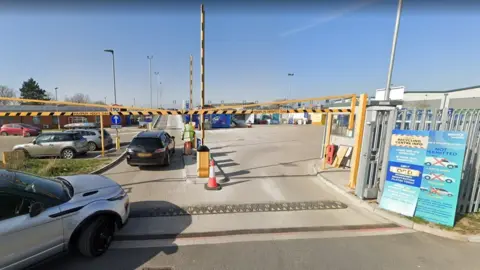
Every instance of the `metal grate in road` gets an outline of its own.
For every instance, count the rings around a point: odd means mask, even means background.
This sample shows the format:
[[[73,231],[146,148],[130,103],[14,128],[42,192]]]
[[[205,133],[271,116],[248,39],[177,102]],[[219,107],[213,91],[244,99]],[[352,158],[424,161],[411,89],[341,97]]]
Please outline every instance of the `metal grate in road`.
[[[336,201],[325,200],[321,201],[293,202],[278,202],[264,203],[242,204],[201,205],[197,205],[182,207],[177,206],[161,207],[145,209],[132,209],[130,217],[134,218],[151,217],[177,216],[194,215],[204,215],[221,214],[242,213],[267,212],[299,211],[312,210],[328,210],[343,209],[348,208],[346,204]]]

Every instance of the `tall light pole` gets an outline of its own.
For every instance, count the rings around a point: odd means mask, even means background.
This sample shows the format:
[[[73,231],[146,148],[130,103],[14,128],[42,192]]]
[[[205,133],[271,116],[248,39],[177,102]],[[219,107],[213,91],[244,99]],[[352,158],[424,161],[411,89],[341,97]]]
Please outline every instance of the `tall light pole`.
[[[155,74],[158,86],[157,91],[157,110],[159,107],[159,96],[161,81],[159,79],[159,72],[154,72],[154,74]]]
[[[190,53],[190,84],[189,101],[189,108],[187,109],[192,110],[193,108],[193,57]],[[192,123],[193,122],[192,117],[194,115],[190,114],[190,123]]]
[[[201,30],[200,39],[201,43],[200,54],[201,60],[200,58],[201,69],[200,67],[201,79],[200,85],[201,95],[201,101],[200,99],[201,105],[201,109],[204,109],[205,101],[205,13],[204,6],[205,5],[201,4]],[[201,129],[201,144],[204,145],[205,143],[205,135],[204,122],[205,118],[202,112],[200,121]]]
[[[113,79],[114,97],[114,104],[117,104],[116,93],[116,80],[115,63],[114,50],[110,49],[107,49],[103,51],[106,52],[113,54],[112,55],[112,59],[113,75]]]
[[[292,99],[291,83],[291,82],[290,78],[288,83],[289,85],[289,99]],[[293,77],[294,75],[294,73],[288,73],[287,76],[289,77]]]
[[[60,121],[60,117],[58,115],[57,118],[57,123],[58,129],[61,129]],[[53,88],[55,89],[55,100],[58,101],[58,95],[57,93],[58,87]],[[56,104],[56,109],[58,112],[58,104]]]
[[[389,100],[390,98],[391,79],[393,71],[394,63],[398,34],[400,22],[401,14],[403,4],[403,0],[399,0],[398,4],[396,21],[395,26],[393,39],[392,48],[391,52],[389,69],[388,73],[384,100]]]
[[[151,65],[151,61],[153,57],[153,55],[151,56],[147,56],[147,58],[149,61],[149,75],[150,91],[150,100],[151,98],[150,108],[153,108],[153,95],[152,84],[152,80],[151,75],[152,77]]]

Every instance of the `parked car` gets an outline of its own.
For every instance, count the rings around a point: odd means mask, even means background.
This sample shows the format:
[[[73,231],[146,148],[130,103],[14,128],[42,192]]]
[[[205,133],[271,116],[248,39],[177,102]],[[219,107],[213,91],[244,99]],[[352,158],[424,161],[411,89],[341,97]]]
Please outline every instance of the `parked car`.
[[[127,163],[132,166],[161,165],[169,166],[171,162],[171,157],[175,152],[175,137],[170,135],[164,131],[143,131],[134,137],[127,149]]]
[[[61,132],[53,132],[51,133],[43,133],[36,138],[30,143],[17,145],[13,147],[13,150],[18,151],[24,151],[26,156],[33,157],[60,157],[66,159],[71,159],[76,156],[84,154],[88,152],[88,143],[86,139],[81,136],[78,132],[67,133]]]
[[[27,137],[31,136],[35,136],[39,135],[42,131],[39,127],[21,123],[13,123],[11,124],[5,124],[0,127],[0,135],[4,136],[15,135]]]
[[[0,242],[2,246],[0,250],[0,269],[23,269],[56,254],[74,250],[78,250],[83,256],[96,257],[106,252],[112,241],[116,229],[121,229],[126,223],[130,212],[129,197],[120,185],[105,176],[99,175],[80,175],[60,177],[55,179],[49,179],[10,170],[0,170],[0,200],[3,204],[0,208]]]
[[[430,192],[430,193],[435,194],[437,194],[443,196],[447,196],[452,197],[453,195],[454,194],[446,190],[441,188],[437,188],[431,187]]]
[[[101,130],[99,129],[76,129],[72,130],[67,130],[63,132],[70,133],[74,133],[78,132],[81,135],[87,140],[88,148],[89,151],[94,151],[98,149],[101,149]],[[113,145],[113,141],[111,136],[104,128],[104,147],[107,148],[111,148]]]

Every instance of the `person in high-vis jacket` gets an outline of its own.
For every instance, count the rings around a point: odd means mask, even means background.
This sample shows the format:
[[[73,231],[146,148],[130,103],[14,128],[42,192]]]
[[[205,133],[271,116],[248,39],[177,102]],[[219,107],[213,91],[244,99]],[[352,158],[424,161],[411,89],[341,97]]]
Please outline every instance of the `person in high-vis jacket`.
[[[184,140],[184,154],[187,155],[191,155],[191,151],[192,147],[194,141],[195,133],[193,126],[189,123],[187,123],[184,125],[184,129],[182,135],[182,140]]]

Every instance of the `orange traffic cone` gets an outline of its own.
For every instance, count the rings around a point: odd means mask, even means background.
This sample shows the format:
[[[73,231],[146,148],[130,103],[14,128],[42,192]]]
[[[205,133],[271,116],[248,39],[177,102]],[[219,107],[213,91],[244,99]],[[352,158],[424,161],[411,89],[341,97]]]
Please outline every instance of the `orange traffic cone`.
[[[209,180],[207,184],[205,184],[205,189],[208,190],[220,190],[221,188],[221,187],[217,182],[215,174],[215,164],[213,159],[210,159],[209,178]]]

